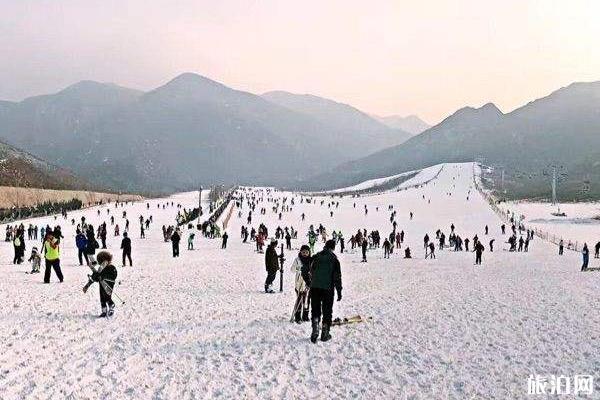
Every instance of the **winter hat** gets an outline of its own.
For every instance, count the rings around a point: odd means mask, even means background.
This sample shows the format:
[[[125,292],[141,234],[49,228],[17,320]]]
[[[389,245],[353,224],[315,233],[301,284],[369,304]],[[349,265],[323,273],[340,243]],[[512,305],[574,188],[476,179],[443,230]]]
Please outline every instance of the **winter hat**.
[[[307,245],[302,245],[300,249],[300,252],[305,251],[303,250],[307,250],[310,251],[310,247]]]
[[[277,245],[278,243],[279,242],[275,239],[271,239],[271,245]]]

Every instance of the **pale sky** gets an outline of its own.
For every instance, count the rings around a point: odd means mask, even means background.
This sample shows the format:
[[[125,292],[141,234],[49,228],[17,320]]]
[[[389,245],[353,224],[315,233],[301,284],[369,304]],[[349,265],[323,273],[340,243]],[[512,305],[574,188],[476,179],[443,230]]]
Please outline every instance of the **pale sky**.
[[[196,72],[235,88],[255,93],[276,90],[315,94],[351,104],[367,112],[382,115],[415,113],[433,124],[459,108],[493,102],[506,112],[572,82],[600,80],[600,0],[543,1],[524,0],[388,1],[267,0],[261,1],[221,0],[206,1],[196,0],[0,0],[0,99],[19,100],[32,95],[54,92],[85,78],[146,90],[159,86],[182,72]]]

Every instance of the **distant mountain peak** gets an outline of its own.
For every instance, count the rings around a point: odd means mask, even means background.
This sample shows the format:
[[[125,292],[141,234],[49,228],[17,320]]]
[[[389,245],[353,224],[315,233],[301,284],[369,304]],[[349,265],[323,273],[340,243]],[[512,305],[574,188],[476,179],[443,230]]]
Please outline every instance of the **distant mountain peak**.
[[[223,88],[227,88],[226,86],[218,82],[206,77],[196,73],[189,72],[185,72],[177,76],[165,84],[163,87],[193,86],[195,87],[202,86],[206,86]]]
[[[398,115],[392,115],[384,117],[375,116],[375,118],[390,127],[396,129],[400,129],[404,131],[408,132],[412,135],[416,135],[426,130],[432,126],[421,119],[421,118],[414,114],[412,114],[405,117]]]
[[[152,94],[162,94],[184,98],[190,98],[207,99],[213,96],[236,92],[235,90],[224,85],[218,82],[196,73],[186,72],[177,76],[162,86],[148,93]]]

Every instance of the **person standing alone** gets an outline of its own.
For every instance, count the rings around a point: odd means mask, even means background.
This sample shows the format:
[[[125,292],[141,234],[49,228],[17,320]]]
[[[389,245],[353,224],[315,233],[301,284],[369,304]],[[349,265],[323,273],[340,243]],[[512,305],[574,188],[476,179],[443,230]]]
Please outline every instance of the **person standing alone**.
[[[128,236],[127,232],[124,232],[122,242],[121,241],[122,257],[123,267],[126,266],[126,261],[128,258],[131,267],[132,266],[131,249],[131,240]]]
[[[316,343],[319,333],[319,325],[321,317],[323,317],[321,333],[321,341],[327,341],[331,339],[330,330],[332,319],[332,312],[334,300],[334,291],[337,291],[337,301],[341,301],[342,297],[342,284],[341,269],[339,261],[334,253],[335,245],[335,240],[328,240],[323,250],[315,255],[310,270],[310,296],[312,315],[312,330],[310,339],[312,343]]]
[[[60,266],[60,241],[56,238],[51,230],[46,231],[46,238],[43,245],[43,249],[45,260],[45,266],[44,283],[50,283],[51,269],[55,269],[54,270],[60,282],[62,283],[64,278]]]

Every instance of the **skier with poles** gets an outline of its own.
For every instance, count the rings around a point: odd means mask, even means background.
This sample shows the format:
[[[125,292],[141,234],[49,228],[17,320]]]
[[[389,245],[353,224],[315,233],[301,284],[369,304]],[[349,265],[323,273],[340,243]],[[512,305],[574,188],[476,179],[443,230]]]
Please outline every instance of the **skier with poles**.
[[[310,247],[307,245],[303,245],[300,250],[291,267],[291,271],[295,273],[295,289],[297,297],[292,315],[292,319],[297,323],[301,323],[303,321],[309,321],[309,308],[310,302],[309,298],[310,276],[310,266],[312,259],[310,252]]]
[[[99,283],[99,293],[102,312],[99,316],[100,318],[113,316],[115,304],[112,299],[113,290],[117,276],[117,270],[113,264],[112,266],[112,255],[106,251],[100,251],[97,256],[97,261],[99,265],[97,269],[92,266],[90,266],[93,272],[89,279],[88,283],[84,286],[83,291],[85,293],[94,281]]]
[[[328,239],[323,250],[315,255],[310,270],[310,298],[312,310],[312,330],[310,339],[312,343],[316,343],[319,333],[319,325],[322,314],[323,318],[323,324],[321,332],[321,341],[327,341],[331,339],[330,328],[332,321],[332,311],[334,299],[334,290],[337,291],[337,301],[341,301],[342,297],[342,284],[341,269],[339,261],[337,257],[334,253],[335,245],[335,241]]]

